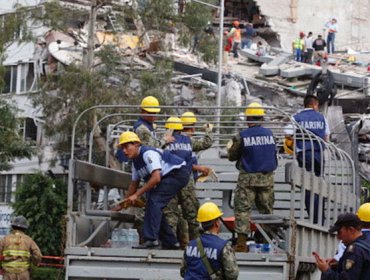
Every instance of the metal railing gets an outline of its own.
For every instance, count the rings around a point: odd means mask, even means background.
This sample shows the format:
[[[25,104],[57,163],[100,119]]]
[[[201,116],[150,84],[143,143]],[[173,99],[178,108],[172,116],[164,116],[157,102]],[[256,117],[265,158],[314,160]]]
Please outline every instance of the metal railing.
[[[298,221],[306,225],[326,230],[339,213],[356,210],[360,199],[356,196],[356,174],[353,162],[348,154],[336,147],[333,143],[327,142],[297,124],[290,115],[279,109],[265,106],[266,114],[263,121],[254,122],[272,130],[277,144],[278,154],[280,161],[285,163],[290,162],[292,166],[287,181],[291,186],[291,198],[290,217],[291,221]],[[82,186],[78,184],[82,181],[74,177],[76,173],[73,169],[76,159],[75,150],[76,132],[82,119],[90,114],[96,114],[101,116],[90,132],[86,147],[88,151],[86,158],[80,160],[88,162],[89,167],[100,166],[94,160],[93,154],[99,149],[94,143],[94,132],[99,125],[109,122],[107,126],[105,152],[105,158],[104,165],[107,166],[108,158],[114,156],[117,139],[122,131],[131,130],[135,121],[140,117],[140,106],[120,105],[99,105],[90,108],[81,113],[74,124],[72,136],[71,159],[68,198],[68,212],[70,224],[69,229],[70,233],[77,229],[73,216],[79,213],[91,218],[98,217],[104,220],[97,228],[102,229],[106,223],[112,216],[108,204],[108,192],[113,187],[108,184],[98,185],[98,189],[103,189],[104,196],[102,209],[96,209],[96,198],[92,198],[92,186],[94,182],[84,182]],[[193,111],[197,116],[198,121],[195,127],[197,132],[194,137],[203,137],[204,133],[202,129],[204,124],[211,123],[215,124],[216,128],[213,134],[214,142],[213,147],[217,158],[226,153],[226,143],[235,135],[247,127],[244,115],[245,107],[226,106],[217,108],[209,107],[161,106],[161,113],[156,115],[156,131],[157,137],[161,137],[165,132],[164,123],[169,116],[179,116],[186,111]],[[320,176],[314,175],[314,169],[307,171],[306,161],[303,161],[302,168],[298,166],[296,153],[287,156],[282,150],[285,137],[284,129],[289,125],[294,126],[293,133],[294,144],[301,140],[306,147],[319,146],[321,159]],[[310,157],[313,163],[314,155],[313,149],[303,149],[303,158]],[[310,191],[309,208],[314,210],[308,214],[305,206],[306,191]],[[69,239],[69,245],[76,245],[76,232],[73,238]],[[318,211],[318,219],[314,220],[314,211]],[[315,200],[319,201],[317,209],[315,209]],[[74,198],[77,192],[79,199]],[[298,196],[299,207],[296,206]],[[91,233],[97,235],[96,230]],[[88,241],[92,241],[89,236]],[[122,190],[126,189],[123,185]]]

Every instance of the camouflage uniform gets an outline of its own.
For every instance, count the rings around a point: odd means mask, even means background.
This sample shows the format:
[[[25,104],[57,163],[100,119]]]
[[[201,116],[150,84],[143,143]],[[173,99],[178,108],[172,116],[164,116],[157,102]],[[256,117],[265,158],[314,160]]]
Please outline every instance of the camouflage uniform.
[[[239,270],[234,250],[231,245],[231,242],[227,242],[227,243],[224,247],[222,253],[222,267],[221,271],[220,271],[216,273],[216,277],[212,279],[221,280],[233,280],[238,279],[239,274]],[[186,263],[183,259],[180,271],[181,276],[184,277],[187,268],[187,264]],[[207,231],[204,233],[208,234],[212,234],[211,232]]]
[[[234,210],[236,225],[235,230],[237,233],[248,234],[250,230],[249,220],[251,209],[254,202],[259,212],[263,214],[273,214],[274,196],[273,188],[274,184],[274,176],[273,172],[267,173],[248,173],[242,169],[239,159],[241,155],[241,139],[240,134],[233,138],[233,143],[228,152],[228,158],[232,161],[238,160],[237,166],[240,171],[234,197]]]
[[[148,146],[159,148],[162,148],[166,143],[164,139],[158,139],[156,138],[154,133],[149,130],[145,125],[141,125],[136,128],[135,133],[137,134],[143,145]]]
[[[188,241],[197,238],[199,234],[199,224],[196,220],[197,214],[199,207],[199,202],[196,196],[195,188],[195,184],[193,174],[191,174],[190,179],[187,185],[179,192],[177,197],[173,198],[164,210],[163,212],[169,225],[173,228],[174,232],[182,232],[180,233],[188,232],[189,236],[183,234],[179,241],[182,246],[186,245]],[[207,149],[211,146],[213,141],[212,136],[210,132],[206,132],[202,139],[191,139],[192,148],[193,152],[195,152]],[[188,225],[188,229],[185,228],[186,224],[182,221],[180,222],[179,218],[181,214],[178,207],[179,203],[181,206],[182,217],[185,219]]]

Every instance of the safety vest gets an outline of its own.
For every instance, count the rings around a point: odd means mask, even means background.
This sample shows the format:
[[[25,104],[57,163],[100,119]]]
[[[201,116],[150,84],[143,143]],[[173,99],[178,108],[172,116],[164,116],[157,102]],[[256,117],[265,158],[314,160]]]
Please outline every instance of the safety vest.
[[[268,173],[273,171],[277,168],[276,145],[275,140],[272,133],[270,129],[265,128],[261,126],[257,125],[246,129],[240,132],[242,152],[241,158],[242,166],[245,171],[249,173]]]
[[[236,42],[241,42],[241,32],[240,28],[234,28],[233,27],[234,31],[231,30],[232,33],[233,31],[232,35],[233,33],[233,40]]]
[[[139,118],[135,123],[133,127],[134,128],[134,132],[136,132],[137,128],[141,125],[143,125],[151,132],[153,136],[155,136],[154,132],[154,128],[153,123],[151,123],[141,118]]]
[[[27,245],[27,241],[22,233],[14,231],[14,233],[9,235],[4,238],[3,243],[4,244],[3,255],[2,267],[5,272],[12,273],[20,273],[28,270],[30,266],[30,259],[31,255],[29,251],[29,247]]]
[[[167,150],[183,159],[187,164],[187,165],[191,167],[192,163],[192,148],[191,141],[190,137],[183,135],[179,133],[176,132],[172,135],[175,139],[175,141],[168,144],[167,143],[166,150]]]
[[[294,116],[295,121],[306,129],[310,131],[319,137],[325,139],[326,123],[324,116],[320,113],[312,109],[308,110],[303,110]],[[320,148],[320,145],[318,141],[313,141],[313,147],[310,140],[304,142],[298,138],[302,138],[301,133],[298,129],[297,132],[297,136],[298,140],[296,141],[296,145],[298,150],[302,150],[311,151],[312,149],[318,152],[325,147]],[[306,137],[308,139],[310,139],[307,135]],[[319,155],[316,157],[320,157],[320,153]]]
[[[294,40],[294,48],[296,49],[300,49],[302,50],[304,46],[304,40],[302,39],[298,39],[298,38]]]
[[[185,164],[184,160],[176,155],[171,153],[169,150],[164,150],[164,151],[147,146],[141,145],[139,154],[137,158],[133,159],[133,164],[140,177],[145,181],[149,180],[152,170],[148,167],[146,162],[144,160],[144,153],[148,151],[153,151],[161,155],[161,176],[165,175],[174,169],[178,169]]]
[[[185,250],[184,258],[185,260],[187,269],[184,276],[184,280],[188,280],[193,279],[202,280],[211,279],[207,270],[201,258],[199,250],[197,246],[197,239],[193,239],[195,240],[191,240]],[[227,242],[224,240],[213,234],[205,233],[207,234],[202,234],[200,238],[204,247],[204,251],[211,266],[214,272],[216,272],[222,268],[222,252]]]

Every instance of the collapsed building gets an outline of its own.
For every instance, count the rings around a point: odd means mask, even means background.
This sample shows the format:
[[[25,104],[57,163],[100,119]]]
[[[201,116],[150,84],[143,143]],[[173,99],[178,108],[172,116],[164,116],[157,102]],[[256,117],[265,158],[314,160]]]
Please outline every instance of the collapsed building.
[[[10,47],[5,62],[6,70],[4,96],[14,101],[19,109],[18,117],[24,120],[21,130],[25,138],[33,139],[39,148],[39,153],[30,160],[23,160],[16,162],[13,170],[1,173],[0,188],[4,193],[2,202],[11,203],[16,184],[24,174],[32,173],[36,170],[46,171],[50,169],[56,174],[66,174],[66,170],[60,165],[51,166],[51,162],[57,156],[53,148],[54,141],[44,137],[43,128],[42,109],[33,107],[30,95],[35,94],[39,91],[38,79],[44,75],[58,71],[58,67],[84,62],[83,52],[87,45],[88,37],[87,20],[65,33],[47,30],[44,26],[34,31],[37,41],[24,43]],[[312,31],[317,34],[321,32],[325,21],[334,16],[339,19],[340,30],[337,43],[341,48],[366,49],[369,35],[362,31],[367,21],[365,15],[368,8],[360,9],[364,1],[351,1],[350,13],[343,8],[344,4],[333,1],[326,1],[318,6],[320,1],[299,1],[289,0],[279,1],[279,6],[271,5],[271,1],[235,1],[225,1],[226,12],[225,17],[227,26],[234,20],[243,18],[254,23],[259,35],[272,47],[279,47],[279,53],[289,53],[292,41],[301,30]],[[267,76],[263,80],[258,75],[262,62],[246,60],[240,62],[234,61],[224,69],[222,92],[223,104],[230,102],[238,106],[243,106],[257,99],[265,104],[281,108],[293,114],[301,106],[302,96],[306,93],[309,82],[302,81],[301,77],[292,81],[290,76],[275,82]],[[166,36],[169,48],[162,51],[157,49],[156,56],[171,56],[175,63],[176,76],[172,84],[175,95],[172,105],[183,105],[187,106],[212,105],[216,104],[217,80],[217,70],[214,65],[209,66],[190,53],[186,48],[174,47],[173,36]],[[336,104],[344,108],[344,113],[338,108],[332,110],[333,141],[335,141],[352,155],[357,155],[357,139],[359,143],[361,175],[370,180],[369,155],[370,130],[368,129],[370,121],[364,114],[368,112],[368,97],[363,89],[359,90],[348,89],[344,83],[337,83],[342,89],[343,98],[336,98]],[[133,50],[140,44],[138,33],[120,29],[116,23],[113,11],[108,18],[98,17],[95,39],[96,44],[100,46],[114,42],[127,56],[136,56]],[[136,57],[134,61],[142,70],[152,67],[152,60]],[[60,2],[89,11],[89,1],[71,1]],[[338,140],[343,133],[351,129],[354,139],[347,138]],[[253,12],[243,12],[241,7],[253,6]],[[40,5],[45,1],[34,1],[33,5]],[[126,5],[132,5],[131,1],[121,1]],[[137,89],[133,80],[133,92]],[[217,15],[213,24],[217,25]],[[306,75],[312,79],[312,74]],[[353,146],[356,152],[351,151]],[[348,77],[342,81],[348,81]]]

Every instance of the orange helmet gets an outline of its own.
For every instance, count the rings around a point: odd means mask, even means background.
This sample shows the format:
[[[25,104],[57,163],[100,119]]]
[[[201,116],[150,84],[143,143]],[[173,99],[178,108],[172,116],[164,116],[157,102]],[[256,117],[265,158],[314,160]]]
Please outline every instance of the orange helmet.
[[[238,27],[240,23],[238,22],[240,21],[234,21],[233,24],[235,27]]]

